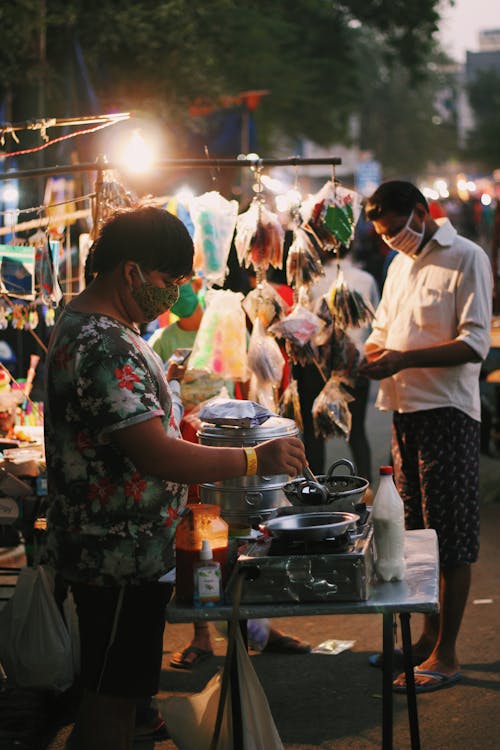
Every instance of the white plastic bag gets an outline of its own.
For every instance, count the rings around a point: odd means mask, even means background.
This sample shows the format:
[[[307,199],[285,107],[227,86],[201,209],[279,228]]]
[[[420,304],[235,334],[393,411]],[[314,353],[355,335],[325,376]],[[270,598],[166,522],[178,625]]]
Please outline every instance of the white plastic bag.
[[[230,691],[227,692],[222,726],[216,750],[283,750],[283,745],[279,736],[263,689],[253,667],[242,638],[239,625],[236,629],[235,650],[235,657],[237,661],[242,723],[243,746],[239,749],[234,746],[232,732]],[[169,730],[172,739],[180,750],[209,750],[214,730],[218,704],[221,691],[221,673],[219,672],[211,679],[199,694],[169,697],[161,706],[161,711]]]
[[[55,601],[49,573],[42,565],[33,568],[27,567],[21,570],[14,593],[0,613],[0,660],[10,683],[20,688],[45,689],[64,691],[72,685],[75,674],[75,659],[73,654],[70,634]]]

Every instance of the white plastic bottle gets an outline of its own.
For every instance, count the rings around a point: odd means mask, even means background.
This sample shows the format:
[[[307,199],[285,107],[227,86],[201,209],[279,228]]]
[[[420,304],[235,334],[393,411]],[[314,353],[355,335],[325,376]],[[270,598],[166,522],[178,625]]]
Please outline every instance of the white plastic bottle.
[[[220,562],[213,560],[212,550],[208,539],[203,539],[201,548],[199,561],[195,563],[193,572],[194,576],[194,589],[193,602],[195,607],[205,607],[215,606],[222,602],[222,574]]]
[[[375,560],[375,568],[378,575],[383,581],[403,580],[405,573],[404,546],[404,506],[393,480],[393,470],[391,466],[380,466],[380,482],[373,502],[372,517],[374,528]]]

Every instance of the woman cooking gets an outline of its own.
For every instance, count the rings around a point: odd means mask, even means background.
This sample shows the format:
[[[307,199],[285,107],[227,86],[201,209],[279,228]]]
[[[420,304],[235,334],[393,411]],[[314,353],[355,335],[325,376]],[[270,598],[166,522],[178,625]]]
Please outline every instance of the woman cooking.
[[[179,513],[185,504],[188,484],[221,480],[252,473],[298,475],[306,464],[303,446],[298,438],[279,438],[262,443],[254,449],[208,447],[182,441],[172,410],[172,398],[160,360],[140,335],[138,324],[147,323],[175,304],[179,284],[192,274],[193,244],[182,222],[161,208],[142,206],[117,212],[104,224],[92,252],[93,281],[67,305],[54,330],[47,362],[47,389],[45,401],[45,439],[50,502],[47,539],[49,558],[59,574],[71,585],[77,606],[80,629],[83,696],[71,740],[73,750],[130,750],[133,745],[135,701],[157,693],[161,666],[165,607],[172,589],[157,579],[174,565],[173,541]]]

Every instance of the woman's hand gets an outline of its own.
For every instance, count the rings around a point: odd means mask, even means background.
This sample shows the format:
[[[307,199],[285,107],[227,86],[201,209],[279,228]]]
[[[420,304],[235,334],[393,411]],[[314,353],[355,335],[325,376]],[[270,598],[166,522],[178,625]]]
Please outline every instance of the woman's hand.
[[[284,474],[294,477],[302,473],[304,467],[307,463],[304,446],[301,440],[295,437],[285,437],[269,440],[256,446],[255,448],[257,456],[257,474],[265,476]]]
[[[182,381],[185,375],[186,367],[170,360],[166,372],[166,377],[167,381],[174,380]]]

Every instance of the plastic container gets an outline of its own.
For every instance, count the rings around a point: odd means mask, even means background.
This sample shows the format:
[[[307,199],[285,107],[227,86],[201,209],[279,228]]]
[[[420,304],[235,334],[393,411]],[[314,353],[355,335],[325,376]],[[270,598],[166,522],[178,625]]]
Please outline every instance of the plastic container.
[[[176,529],[176,597],[180,602],[193,603],[194,586],[193,577],[195,564],[199,561],[203,539],[207,540],[212,551],[213,560],[220,563],[222,574],[222,583],[225,584],[228,543],[228,524],[221,518],[219,506],[202,503],[195,503],[186,505],[186,512]]]
[[[222,602],[222,583],[221,566],[220,562],[214,560],[209,541],[203,538],[199,560],[194,564],[193,577],[193,584],[194,588],[193,601],[195,607],[213,607]]]
[[[403,580],[405,574],[404,545],[404,534],[405,530],[404,517],[404,506],[393,480],[393,470],[391,466],[380,466],[380,482],[373,503],[372,516],[374,531],[375,559],[375,567],[378,577],[384,581]]]

